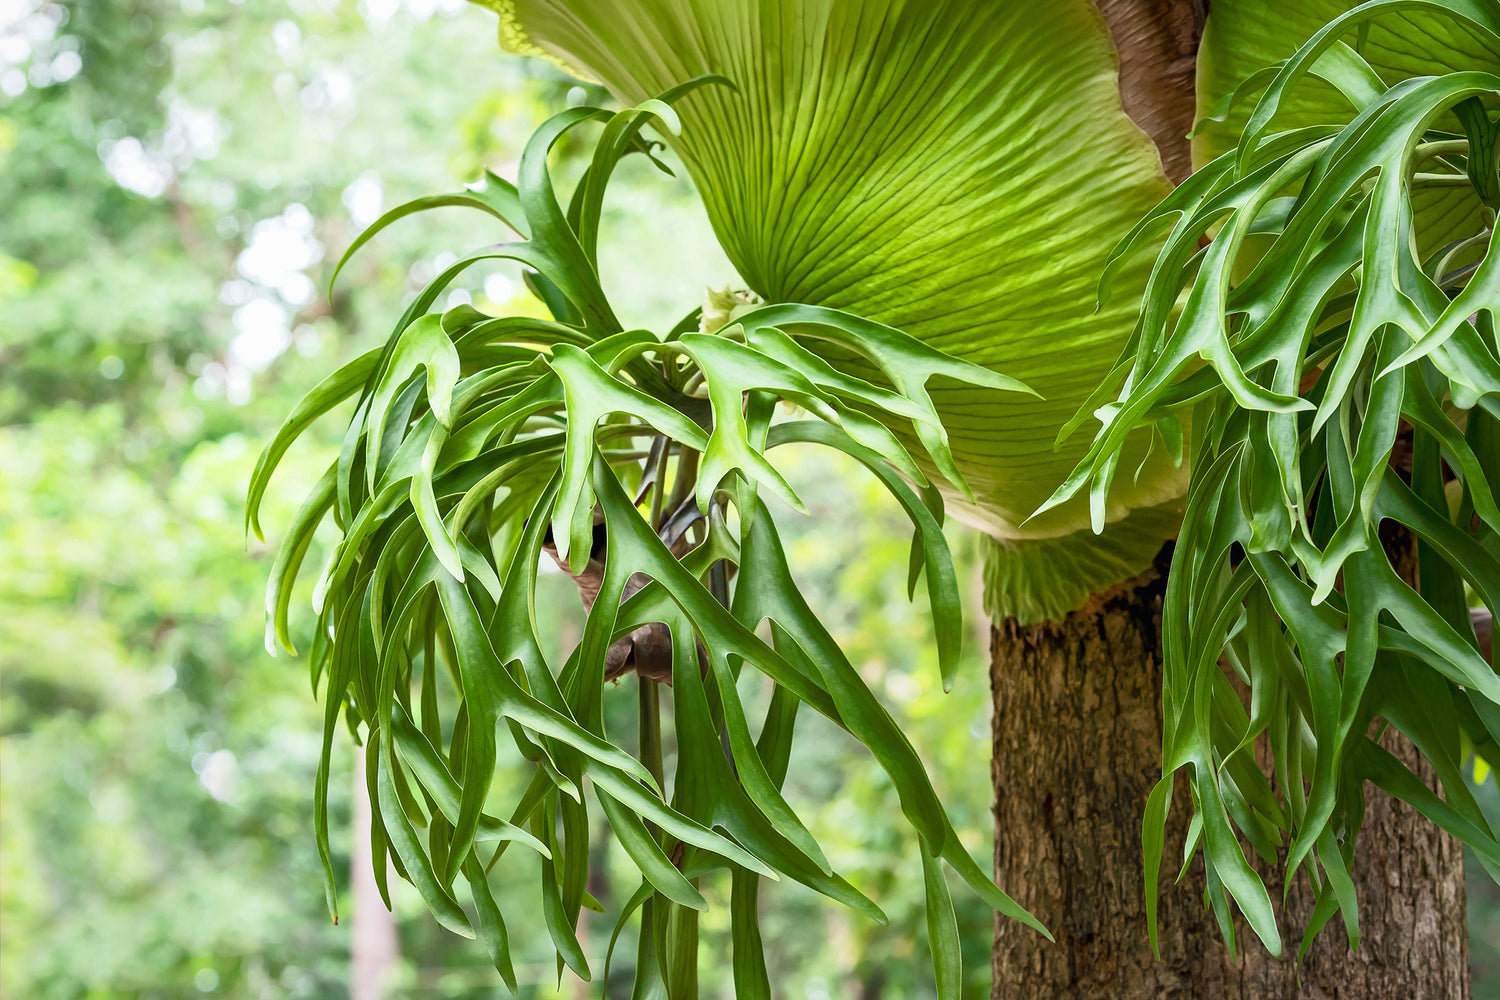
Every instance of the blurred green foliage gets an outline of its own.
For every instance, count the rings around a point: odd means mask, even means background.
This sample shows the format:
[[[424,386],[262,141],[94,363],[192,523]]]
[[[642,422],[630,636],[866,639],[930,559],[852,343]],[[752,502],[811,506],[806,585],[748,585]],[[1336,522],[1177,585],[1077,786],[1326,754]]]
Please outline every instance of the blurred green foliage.
[[[270,551],[241,534],[242,493],[261,443],[323,371],[384,339],[379,325],[454,252],[480,244],[484,225],[461,212],[427,215],[384,234],[358,257],[330,303],[321,293],[331,257],[384,207],[474,178],[485,164],[507,175],[530,128],[569,101],[573,85],[548,66],[499,55],[487,19],[457,0],[293,0],[252,4],[195,0],[26,0],[0,13],[0,650],[0,996],[19,998],[327,997],[347,992],[349,929],[328,925],[310,823],[320,717],[302,663],[265,656],[260,605]],[[927,759],[965,845],[984,862],[990,850],[986,636],[977,602],[955,691],[942,696],[924,597],[909,605],[902,594],[909,527],[865,472],[819,459],[793,480],[814,517],[783,517],[783,534],[809,598]],[[786,883],[764,891],[767,957],[780,995],[812,999],[931,996],[917,848],[884,773],[844,734],[813,720],[803,725],[787,792],[834,863],[891,915],[878,927]],[[661,325],[698,303],[704,286],[735,281],[687,185],[630,164],[613,189],[603,270],[630,323]],[[439,930],[397,881],[401,955],[396,996],[493,997],[500,986],[480,947]],[[1500,901],[1484,878],[1470,888],[1477,996],[1500,996]],[[523,992],[530,997],[598,997],[600,984],[558,983],[543,930],[512,927]],[[293,513],[284,503],[305,493],[336,445],[326,437],[297,446],[264,512],[272,544]],[[707,885],[703,995],[729,996],[727,886]],[[988,996],[990,913],[968,894],[957,894],[968,996]],[[524,308],[518,272],[473,271],[462,288],[477,304]],[[576,639],[581,611],[567,581],[552,573],[546,632],[558,648]],[[350,753],[338,753],[332,805],[337,863],[348,870]],[[595,895],[615,909],[636,881],[622,856]],[[976,598],[974,540],[955,531],[956,556]],[[631,947],[619,948],[609,995],[628,995]],[[525,900],[536,888],[500,865],[496,890]],[[590,954],[601,954],[613,916],[590,920]],[[636,709],[626,682],[607,707],[625,719]]]
[[[324,370],[384,339],[386,318],[454,253],[481,244],[483,222],[444,212],[402,224],[360,254],[329,302],[322,289],[333,256],[385,206],[473,179],[484,164],[507,175],[530,128],[580,94],[550,66],[499,55],[488,19],[456,0],[302,0],[262,4],[166,0],[24,1],[0,17],[0,572],[0,994],[9,997],[325,997],[347,992],[349,929],[328,924],[310,828],[319,717],[303,663],[264,654],[261,602],[270,550],[241,534],[242,493],[260,444]],[[795,482],[815,517],[786,516],[784,534],[807,590],[866,677],[883,692],[929,762],[966,846],[984,862],[989,852],[987,690],[979,609],[955,692],[942,697],[925,604],[903,596],[909,527],[862,471],[818,457]],[[885,927],[842,912],[795,885],[765,890],[767,953],[779,991],[802,998],[931,996],[916,841],[889,818],[900,808],[883,772],[843,733],[809,720],[787,789],[832,860],[891,914]],[[735,283],[688,186],[629,164],[612,191],[603,271],[629,323],[661,325],[700,302],[705,285]],[[494,996],[499,982],[480,948],[435,928],[412,893],[396,892],[401,951],[395,994],[426,997]],[[524,994],[598,997],[600,984],[558,983],[541,928],[512,927]],[[272,546],[293,512],[274,501],[304,494],[336,444],[326,436],[297,446],[264,516]],[[705,887],[714,909],[703,921],[704,996],[729,996],[727,885]],[[960,894],[969,994],[988,995],[989,911]],[[470,274],[460,292],[478,304],[525,308],[520,274],[499,267]],[[582,612],[568,582],[552,573],[544,631],[558,648],[575,640]],[[337,864],[348,870],[350,752],[341,746],[332,802]],[[595,894],[615,910],[636,881],[622,855]],[[523,900],[536,889],[500,864],[495,889]],[[619,949],[609,995],[628,993],[632,947]],[[591,953],[602,954],[614,914],[590,921]],[[609,699],[609,712],[634,718],[629,680]],[[974,567],[971,540],[955,533],[961,566]],[[305,636],[311,617],[300,599],[294,624]],[[577,168],[563,148],[559,172]]]

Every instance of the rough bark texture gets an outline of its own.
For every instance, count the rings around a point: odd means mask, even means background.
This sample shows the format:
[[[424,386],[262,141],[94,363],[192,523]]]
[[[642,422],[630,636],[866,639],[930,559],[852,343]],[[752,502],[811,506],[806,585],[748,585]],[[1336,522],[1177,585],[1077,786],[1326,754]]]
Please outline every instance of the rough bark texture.
[[[1208,5],[1207,0],[1099,0],[1099,6],[1121,56],[1120,89],[1124,111],[1152,138],[1161,155],[1166,176],[1179,183],[1192,171],[1187,135],[1194,123],[1196,54]]]
[[[1160,774],[1160,620],[1165,555],[1156,567],[1058,624],[1022,627],[1008,621],[993,629],[993,775],[997,798],[995,863],[998,882],[1041,919],[1058,938],[1055,945],[1009,920],[997,919],[993,962],[995,998],[1203,998],[1250,1000],[1290,997],[1372,1000],[1467,997],[1468,977],[1461,847],[1412,810],[1368,785],[1369,806],[1355,857],[1363,939],[1358,953],[1350,953],[1338,920],[1325,929],[1299,971],[1290,961],[1272,959],[1243,925],[1236,929],[1243,955],[1231,964],[1212,917],[1202,907],[1202,863],[1196,860],[1183,884],[1172,885],[1190,810],[1181,784],[1170,822],[1159,912],[1162,959],[1153,960],[1146,940],[1139,825],[1147,795]],[[1294,952],[1311,906],[1306,891],[1296,891],[1280,911],[1283,934]],[[1433,779],[1408,746],[1385,743],[1424,778]],[[1280,886],[1267,876],[1273,899],[1280,899]]]

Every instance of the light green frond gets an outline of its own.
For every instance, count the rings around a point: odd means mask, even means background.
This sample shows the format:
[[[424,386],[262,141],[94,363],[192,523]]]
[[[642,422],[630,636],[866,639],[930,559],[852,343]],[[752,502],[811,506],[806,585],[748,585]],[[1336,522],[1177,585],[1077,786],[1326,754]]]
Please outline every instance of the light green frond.
[[[1205,119],[1235,93],[1233,106],[1217,120],[1202,120],[1192,139],[1193,165],[1198,168],[1237,145],[1242,130],[1268,77],[1236,94],[1247,79],[1286,58],[1330,20],[1359,5],[1355,0],[1224,0],[1213,5],[1199,50],[1197,84],[1199,117]],[[1363,35],[1351,35],[1345,40],[1387,86],[1408,78],[1466,69],[1500,72],[1500,50],[1475,26],[1438,12],[1415,7],[1374,18]],[[1419,242],[1431,250],[1473,230],[1481,205],[1470,188],[1446,188],[1413,193]],[[1351,117],[1352,103],[1327,79],[1306,79],[1293,89],[1276,115],[1276,129],[1343,123]],[[1445,130],[1462,133],[1457,120],[1438,123]]]
[[[1096,312],[1097,281],[1110,247],[1169,189],[1153,145],[1120,108],[1115,51],[1101,17],[1087,0],[806,0],[486,0],[501,13],[508,46],[535,49],[632,102],[703,73],[721,74],[735,86],[703,88],[678,102],[684,130],[672,142],[688,166],[722,244],[750,288],[768,301],[834,306],[898,328],[947,353],[1017,377],[1043,398],[1026,398],[947,383],[932,387],[957,467],[973,496],[938,478],[956,515],[1005,540],[1056,538],[1088,527],[1088,506],[1081,502],[1026,520],[1083,453],[1081,439],[1054,448],[1055,431],[1109,372],[1132,329],[1146,267],[1135,263],[1118,277],[1120,294]],[[1107,520],[1181,496],[1186,477],[1138,434],[1125,461],[1142,472],[1113,496]],[[1113,584],[1112,569],[1078,560],[1083,591]],[[870,377],[870,366],[827,344],[822,353],[851,374]],[[1148,560],[1162,539],[1153,539],[1134,555]]]
[[[1129,580],[1150,568],[1164,538],[1173,536],[1182,518],[1182,502],[1173,500],[1163,505],[1135,509],[1125,517],[1107,525],[1100,536],[1085,531],[1058,538],[1017,543],[988,538],[984,568],[983,608],[994,622],[1014,617],[1021,626],[1061,620],[1069,613],[1084,606],[1101,588],[1088,585],[1091,579]]]

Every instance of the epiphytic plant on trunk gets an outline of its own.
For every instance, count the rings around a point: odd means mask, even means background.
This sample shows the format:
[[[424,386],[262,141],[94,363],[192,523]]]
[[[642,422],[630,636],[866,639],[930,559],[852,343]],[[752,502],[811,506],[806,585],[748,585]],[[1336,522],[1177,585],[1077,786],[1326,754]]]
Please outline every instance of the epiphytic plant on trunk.
[[[1446,17],[1500,52],[1500,6],[1492,2],[1376,0],[1334,19],[1285,62],[1245,81],[1245,90],[1263,90],[1235,147],[1200,169],[1120,243],[1112,267],[1170,226],[1143,298],[1140,320],[1117,368],[1074,421],[1101,420],[1088,455],[1050,503],[1060,503],[1088,488],[1098,527],[1128,433],[1149,426],[1180,455],[1185,437],[1194,473],[1165,596],[1164,776],[1148,803],[1143,837],[1150,933],[1164,830],[1177,772],[1186,776],[1194,812],[1188,850],[1203,853],[1211,903],[1232,948],[1231,899],[1269,949],[1281,947],[1272,901],[1242,851],[1241,838],[1271,864],[1288,836],[1287,877],[1304,870],[1318,898],[1301,950],[1337,911],[1354,947],[1359,939],[1358,902],[1350,874],[1368,780],[1469,845],[1488,871],[1500,872],[1500,846],[1460,771],[1471,750],[1490,759],[1500,748],[1500,677],[1481,653],[1469,607],[1500,608],[1500,342],[1500,252],[1494,218],[1500,203],[1500,130],[1490,109],[1500,97],[1500,75],[1477,68],[1389,83],[1358,53],[1360,29],[1381,15],[1412,10]],[[1310,73],[1339,89],[1352,109],[1345,124],[1289,122],[1280,113]],[[1372,723],[1398,729],[1436,770],[1443,794],[1434,791],[1372,738]],[[1382,545],[1380,529],[1389,522],[1417,538],[1417,586],[1402,581]],[[1270,748],[1274,785],[1252,756],[1258,741]],[[1220,662],[1222,655],[1249,693],[1248,711]]]
[[[938,376],[997,392],[1024,392],[1021,383],[943,354],[889,327],[816,305],[765,305],[705,322],[700,309],[664,331],[622,330],[599,283],[596,252],[605,186],[622,156],[653,153],[642,127],[679,128],[671,103],[713,79],[697,79],[622,113],[577,106],[550,119],[527,143],[515,187],[491,174],[482,189],[417,201],[393,210],[360,236],[350,254],[387,224],[422,209],[461,204],[488,212],[524,238],[467,255],[436,276],[398,320],[387,344],[352,361],[311,391],[263,453],[249,490],[248,528],[280,455],[314,420],[348,398],[357,402],[342,448],[282,539],[267,592],[268,644],[292,648],[287,615],[291,590],[317,526],[330,516],[343,534],[317,581],[310,667],[327,705],[317,791],[317,831],[331,911],[337,913],[327,827],[329,756],[342,713],[359,733],[366,753],[376,877],[389,856],[445,928],[482,938],[507,985],[517,988],[503,915],[486,873],[513,843],[535,853],[544,917],[560,960],[586,980],[591,968],[575,932],[591,866],[587,790],[643,878],[616,925],[642,910],[636,983],[643,995],[660,982],[674,998],[696,996],[698,880],[728,869],[738,995],[769,995],[756,908],[760,879],[790,877],[877,920],[881,909],[836,873],[781,794],[799,708],[805,704],[855,735],[887,771],[920,838],[932,945],[942,993],[956,996],[960,957],[945,864],[999,911],[1040,928],[979,869],[960,842],[912,747],[800,595],[766,503],[802,504],[769,457],[778,446],[802,441],[840,450],[870,468],[907,512],[914,526],[909,590],[924,577],[936,620],[944,682],[948,684],[960,650],[959,589],[943,532],[944,500],[887,424],[903,425],[929,464],[965,490],[926,385]],[[480,261],[518,260],[554,318],[494,317],[467,306],[428,312],[457,275]],[[575,578],[590,609],[581,639],[564,662],[549,662],[534,631],[535,574],[545,551]],[[564,208],[548,174],[547,153],[568,131],[603,125],[587,169]],[[487,813],[499,739],[510,739],[536,770],[507,817]],[[639,728],[627,738],[604,731],[604,684],[632,670],[639,675]],[[735,682],[750,667],[772,681],[773,694],[757,738]],[[836,370],[806,346],[821,340],[864,358],[880,374],[876,383]],[[669,691],[678,753],[670,800],[664,800],[661,699]],[[783,399],[818,419],[772,420]],[[461,875],[472,899],[472,919],[454,893]]]
[[[996,620],[1041,623],[1080,613],[1090,596],[1135,577],[1178,529],[1188,477],[1178,451],[1197,453],[1203,443],[1154,410],[1140,427],[1113,427],[1098,471],[1125,469],[1092,506],[1081,494],[1033,513],[1090,451],[1078,433],[1054,448],[1058,430],[1106,383],[1137,322],[1142,289],[1162,290],[1179,276],[1156,277],[1146,254],[1112,263],[1110,251],[1170,190],[1157,152],[1122,107],[1117,57],[1108,30],[1125,45],[1152,29],[1152,13],[1127,2],[1104,2],[1108,31],[1090,0],[987,2],[960,0],[914,3],[897,0],[730,0],[707,4],[676,0],[483,0],[501,15],[501,41],[512,50],[545,57],[636,105],[706,74],[720,74],[737,86],[701,86],[671,101],[685,127],[668,138],[693,176],[720,241],[752,291],[766,301],[846,310],[867,320],[827,311],[815,314],[832,327],[821,337],[778,337],[817,355],[797,355],[829,378],[861,380],[891,395],[855,400],[813,377],[841,431],[820,423],[824,435],[857,435],[842,401],[888,425],[934,490],[918,491],[930,514],[940,491],[950,511],[992,536],[986,573],[986,608]],[[1224,96],[1266,63],[1282,56],[1349,5],[1337,0],[1281,5],[1258,0],[1220,0],[1214,4],[1196,77],[1202,108],[1227,114],[1224,123],[1206,122],[1193,144],[1200,163],[1238,141],[1240,108],[1218,108]],[[932,444],[933,422],[913,419],[891,396],[904,396],[879,351],[863,350],[846,328],[870,321],[890,325],[929,347],[1022,380],[1042,398],[935,379],[928,399],[951,441],[951,466]],[[1392,7],[1418,21],[1431,51],[1414,52],[1375,20],[1368,36],[1366,96],[1433,69],[1494,68],[1495,48],[1483,34],[1428,15],[1442,5],[1413,1]],[[619,444],[610,421],[598,431],[603,464],[642,470],[598,479],[584,473],[576,503],[563,495],[564,524],[551,517],[558,501],[541,509],[556,525],[561,548],[573,552],[590,523],[589,482],[606,520],[610,482],[622,482],[623,502],[649,499],[673,461],[647,444]],[[650,397],[654,377],[686,396],[679,357],[703,368],[709,397],[715,365],[687,347],[642,349],[622,342],[605,355],[629,359],[618,376]],[[776,484],[752,455],[759,450],[766,396],[745,411],[746,473],[718,497],[722,510],[760,512],[751,483]],[[1340,129],[1348,120],[1336,88],[1305,82],[1281,106],[1282,117]],[[1413,197],[1418,217],[1452,218],[1456,181],[1420,185]],[[598,330],[558,286],[539,280],[535,290],[552,304],[560,326]],[[604,639],[606,675],[627,654],[640,666],[660,648],[661,629],[639,636],[628,654]],[[437,547],[467,573],[473,536],[437,538],[426,572],[441,566]],[[462,310],[435,320],[460,352],[466,325],[496,322]],[[574,914],[583,897],[576,873],[565,864],[550,876]],[[507,189],[494,182],[486,194],[453,198],[509,215]],[[1359,63],[1334,57],[1317,63],[1317,72],[1350,86]],[[579,233],[590,230],[597,204],[590,195],[562,217]],[[412,505],[406,538],[426,537],[435,514]],[[441,433],[441,424],[420,431],[411,421],[389,434],[392,464],[403,436]],[[938,969],[945,996],[953,989],[951,949],[939,947]],[[1116,293],[1096,310],[1095,289],[1108,263]],[[620,608],[590,615],[617,615],[618,629],[648,620],[628,612],[639,593]],[[346,392],[373,396],[377,376],[354,373]],[[1170,116],[1151,125],[1151,135],[1164,147],[1176,140]],[[331,507],[347,528],[354,509],[334,485]],[[748,330],[744,346],[775,361],[785,360]],[[1247,761],[1243,749],[1226,757],[1233,769],[1219,784],[1233,783]],[[361,463],[362,417],[343,462]],[[722,539],[747,530],[744,514],[725,518]],[[556,809],[573,808],[565,786],[554,781]],[[607,566],[578,574],[594,586],[610,575]],[[1153,116],[1127,91],[1125,102],[1143,122]],[[642,946],[665,958],[665,940],[646,935]],[[741,562],[734,600],[755,575]],[[654,901],[646,904],[651,928],[666,928]],[[767,774],[774,786],[780,765],[766,745]],[[944,891],[928,865],[928,892],[941,902]],[[668,498],[685,499],[677,464]],[[943,905],[933,907],[935,940],[942,940]],[[689,418],[694,405],[653,396]],[[729,580],[709,577],[708,593],[726,594]],[[412,407],[400,416],[427,419],[411,387]],[[692,323],[655,341],[681,343]],[[717,522],[711,501],[704,522],[710,542]],[[1259,930],[1274,949],[1277,939],[1259,913]],[[711,670],[703,675],[710,705],[717,681]],[[543,771],[561,774],[555,760],[538,755]],[[530,525],[537,502],[510,523]],[[687,972],[663,974],[680,992]],[[1031,788],[1004,788],[997,795],[1029,795]],[[465,584],[483,608],[482,585]],[[707,410],[716,417],[727,409],[710,398]],[[564,666],[563,675],[574,685],[580,669]],[[1277,232],[1251,233],[1251,241],[1267,242]],[[623,595],[633,584],[616,578],[611,584]],[[1275,833],[1252,818],[1256,836]],[[693,447],[668,428],[662,437]],[[404,461],[421,465],[413,444]],[[544,533],[532,542],[539,552],[549,541]],[[1154,697],[1135,707],[1154,713]],[[531,332],[527,343],[554,342]],[[791,320],[771,312],[767,325]],[[384,584],[370,589],[390,602]],[[592,346],[579,346],[598,367]],[[661,595],[655,582],[639,592]],[[771,424],[767,444],[784,425]],[[900,499],[900,479],[887,479]],[[913,344],[891,333],[889,343]],[[1098,539],[1086,529],[1103,523]],[[780,383],[766,392],[786,395]]]

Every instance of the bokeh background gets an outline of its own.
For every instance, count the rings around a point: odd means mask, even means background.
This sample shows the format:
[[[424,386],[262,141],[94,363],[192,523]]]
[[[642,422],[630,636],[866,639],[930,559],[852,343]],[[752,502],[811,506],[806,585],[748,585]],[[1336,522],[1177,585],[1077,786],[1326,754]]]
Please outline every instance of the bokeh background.
[[[333,367],[384,339],[402,304],[458,254],[505,237],[488,218],[452,208],[398,223],[359,255],[329,300],[324,286],[337,254],[382,211],[414,196],[457,189],[487,166],[509,177],[526,134],[551,112],[596,99],[550,65],[500,53],[491,16],[459,0],[0,0],[0,996],[11,998],[343,997],[350,994],[351,928],[328,922],[310,825],[320,718],[304,662],[265,653],[261,607],[270,549],[242,531],[244,488],[259,449],[302,393]],[[988,686],[972,537],[951,536],[970,595],[970,631],[955,691],[941,694],[924,601],[903,596],[909,527],[864,473],[817,456],[792,477],[813,515],[783,520],[794,563],[813,602],[929,762],[966,847],[989,863]],[[832,726],[804,723],[787,793],[837,865],[892,917],[878,927],[785,883],[765,891],[767,958],[780,995],[808,1000],[931,997],[917,849],[885,774]],[[602,251],[604,280],[628,325],[663,327],[702,301],[706,285],[738,284],[686,182],[631,162],[612,189]],[[480,948],[440,930],[396,879],[391,997],[454,998],[504,995]],[[629,996],[633,931],[625,932],[608,984],[558,980],[529,877],[496,869],[526,998]],[[298,444],[274,482],[263,518],[271,544],[336,448],[333,423]],[[1478,997],[1500,997],[1500,894],[1471,864],[1470,921]],[[497,264],[468,271],[448,298],[493,310],[536,310],[514,269]],[[704,996],[729,997],[727,886],[711,886],[704,926]],[[959,892],[968,996],[988,996],[990,913]],[[346,876],[355,831],[349,746],[342,744],[333,781],[334,860]],[[581,615],[570,583],[553,573],[542,628],[557,647],[575,640]],[[637,883],[624,857],[611,857],[595,895],[616,909]],[[590,956],[601,955],[612,921],[589,922]],[[635,695],[622,688],[610,710],[633,718]],[[581,146],[561,150],[560,175],[576,168]]]

